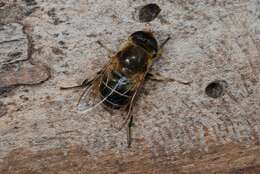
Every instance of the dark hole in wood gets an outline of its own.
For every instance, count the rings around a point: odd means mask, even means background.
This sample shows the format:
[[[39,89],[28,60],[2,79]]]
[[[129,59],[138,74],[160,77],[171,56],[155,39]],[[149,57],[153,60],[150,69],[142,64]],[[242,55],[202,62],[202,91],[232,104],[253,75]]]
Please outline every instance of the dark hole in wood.
[[[65,42],[63,41],[59,41],[58,44],[61,45],[65,45]]]
[[[56,16],[56,11],[55,13],[56,9],[54,8],[50,9],[47,13],[47,14],[49,17],[53,17]]]
[[[30,6],[37,5],[37,2],[34,0],[22,0],[27,4],[25,5]]]
[[[0,117],[4,116],[7,112],[7,109],[5,105],[0,101]]]
[[[5,3],[4,2],[0,2],[0,7],[6,6],[5,5]]]
[[[6,93],[10,92],[14,87],[15,86],[3,86],[1,87],[0,85],[0,97]]]
[[[24,53],[20,52],[12,52],[7,55],[10,57],[19,57]]]
[[[140,22],[149,22],[153,20],[157,17],[161,10],[159,6],[157,4],[151,3],[152,4],[148,4],[142,7],[139,12],[139,18]]]
[[[224,95],[227,84],[226,81],[222,80],[218,80],[214,81],[208,84],[205,90],[205,92],[209,97],[216,98],[220,97]]]

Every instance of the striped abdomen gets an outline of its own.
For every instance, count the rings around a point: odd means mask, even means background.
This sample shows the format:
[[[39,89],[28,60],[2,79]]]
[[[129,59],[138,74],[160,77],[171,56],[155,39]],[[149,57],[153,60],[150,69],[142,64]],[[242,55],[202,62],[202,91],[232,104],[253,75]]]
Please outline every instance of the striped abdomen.
[[[114,109],[118,109],[123,106],[124,106],[128,103],[133,92],[132,90],[131,92],[131,82],[128,78],[124,76],[120,73],[115,71],[112,71],[109,78],[106,76],[103,77],[100,87],[101,99],[104,100],[104,104]]]

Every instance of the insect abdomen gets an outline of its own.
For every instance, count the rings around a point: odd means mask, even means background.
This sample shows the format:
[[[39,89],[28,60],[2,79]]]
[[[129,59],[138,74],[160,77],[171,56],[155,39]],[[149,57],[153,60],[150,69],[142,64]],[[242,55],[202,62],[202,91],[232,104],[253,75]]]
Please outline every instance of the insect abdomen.
[[[120,74],[121,73],[116,72],[112,72],[111,75],[111,77],[107,78],[108,77],[103,77],[102,82],[100,86],[101,99],[105,101],[103,103],[107,106],[114,109],[118,109],[123,106],[125,106],[128,102],[132,92],[133,91],[129,90],[130,86],[130,81],[125,77]]]

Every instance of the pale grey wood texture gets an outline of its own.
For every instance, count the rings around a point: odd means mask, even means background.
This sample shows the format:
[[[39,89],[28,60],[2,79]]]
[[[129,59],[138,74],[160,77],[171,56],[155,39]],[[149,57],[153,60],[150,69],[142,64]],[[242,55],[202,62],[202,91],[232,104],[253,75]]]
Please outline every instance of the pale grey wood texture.
[[[260,43],[260,2],[255,0],[228,1],[200,0],[152,1],[160,5],[161,11],[157,18],[149,23],[140,23],[137,18],[138,9],[147,2],[140,1],[80,0],[44,0],[19,1],[7,0],[0,3],[0,118],[0,173],[151,173],[211,173],[260,173],[259,149],[260,133],[260,57],[259,53]],[[125,128],[119,132],[115,127],[124,119],[112,114],[101,107],[85,114],[78,113],[75,108],[81,90],[73,90],[61,91],[58,87],[78,84],[87,78],[91,78],[108,60],[108,53],[95,42],[99,40],[112,50],[117,50],[132,32],[149,28],[154,32],[159,41],[163,41],[169,34],[172,38],[165,46],[162,58],[154,64],[152,71],[160,73],[164,76],[192,82],[190,86],[176,83],[164,83],[149,81],[145,84],[143,92],[134,108],[133,144],[131,149],[127,149]],[[208,95],[204,90],[212,82],[217,82],[208,87]],[[213,97],[221,93],[219,97]]]

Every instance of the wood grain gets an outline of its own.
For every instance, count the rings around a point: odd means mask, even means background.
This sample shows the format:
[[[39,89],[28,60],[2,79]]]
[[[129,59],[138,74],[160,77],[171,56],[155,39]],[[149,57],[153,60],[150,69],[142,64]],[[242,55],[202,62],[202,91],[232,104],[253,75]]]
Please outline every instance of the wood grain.
[[[238,1],[218,0],[198,0],[154,1],[161,9],[160,15],[149,23],[140,23],[135,17],[138,9],[147,3],[140,1],[110,1],[98,0],[94,2],[81,0],[53,1],[36,1],[9,0],[0,5],[0,104],[0,173],[8,174],[23,173],[148,173],[223,174],[256,174],[260,173],[260,82],[260,51],[259,12],[260,4],[258,0],[242,0]],[[133,143],[131,149],[127,148],[126,130],[119,131],[115,128],[122,122],[123,117],[109,112],[101,106],[85,114],[79,113],[74,109],[82,89],[61,91],[59,86],[68,86],[78,84],[87,78],[91,78],[109,59],[107,52],[96,44],[98,40],[113,50],[118,50],[120,45],[132,32],[146,28],[152,29],[160,42],[170,35],[172,39],[165,45],[161,58],[152,66],[152,71],[168,77],[184,81],[192,81],[191,85],[183,85],[175,82],[170,83],[147,81],[134,109]]]

